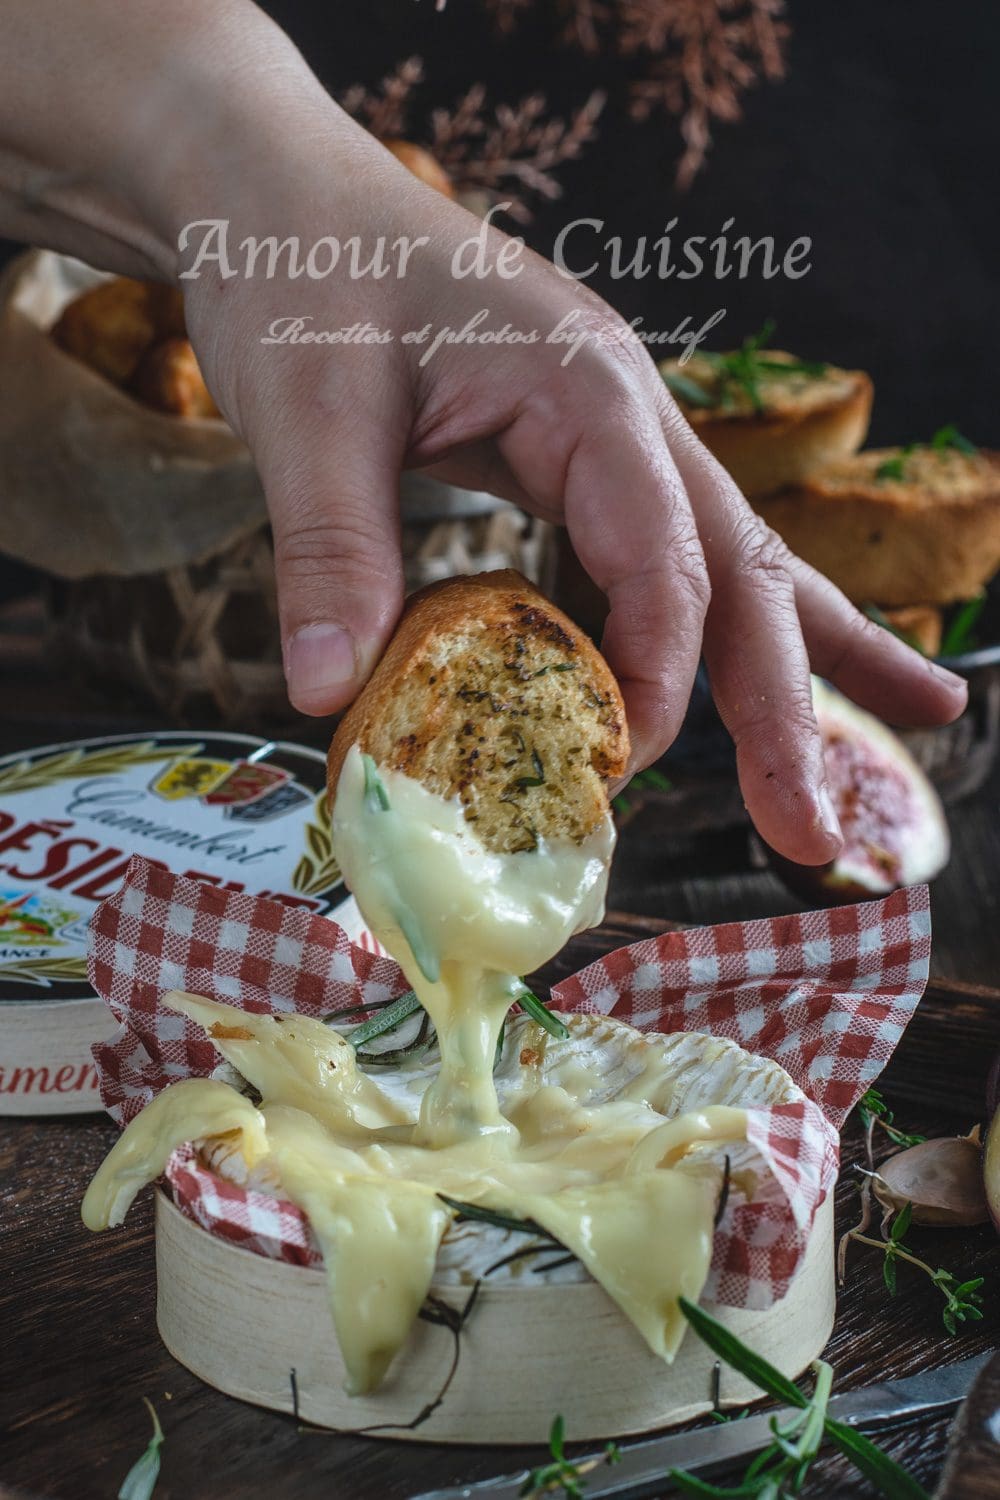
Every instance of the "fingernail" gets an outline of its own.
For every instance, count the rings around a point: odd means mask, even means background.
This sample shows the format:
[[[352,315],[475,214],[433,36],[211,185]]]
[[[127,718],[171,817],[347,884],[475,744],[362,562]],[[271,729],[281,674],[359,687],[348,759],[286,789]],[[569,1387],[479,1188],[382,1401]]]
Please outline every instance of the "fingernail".
[[[293,699],[317,700],[327,696],[335,696],[356,679],[359,671],[355,643],[351,633],[334,623],[316,623],[304,627],[294,633],[287,643],[285,653],[285,668],[290,694]]]
[[[818,790],[816,802],[819,815],[818,824],[821,829],[825,833],[839,845],[844,841],[840,822],[831,795],[828,784],[824,782]]]
[[[931,660],[927,660],[928,669],[935,678],[953,689],[960,689],[967,691],[967,682],[965,678]]]

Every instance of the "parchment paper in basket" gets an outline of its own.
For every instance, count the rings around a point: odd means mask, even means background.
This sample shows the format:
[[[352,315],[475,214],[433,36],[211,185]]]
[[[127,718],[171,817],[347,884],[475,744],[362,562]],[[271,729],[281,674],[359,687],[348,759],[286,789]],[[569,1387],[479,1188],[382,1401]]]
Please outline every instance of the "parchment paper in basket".
[[[763,1170],[757,1192],[749,1202],[735,1194],[717,1231],[707,1297],[731,1306],[764,1307],[783,1295],[803,1256],[815,1212],[837,1178],[839,1125],[885,1066],[926,985],[930,946],[929,904],[925,886],[857,906],[661,935],[617,951],[555,987],[551,999],[556,1008],[611,1014],[643,1031],[708,1031],[779,1062],[808,1097],[805,1103],[749,1110],[749,1131]],[[136,857],[120,890],[97,910],[91,924],[90,980],[123,1026],[115,1040],[95,1049],[104,1103],[125,1124],[157,1091],[180,1078],[210,1074],[221,1058],[197,1026],[158,1003],[168,989],[183,989],[257,1012],[300,1012],[314,1016],[395,997],[409,988],[395,963],[354,946],[333,921],[258,898],[179,878]],[[305,1219],[292,1204],[215,1179],[189,1151],[176,1154],[167,1171],[179,1207],[211,1232],[273,1257],[314,1264],[319,1258]]]

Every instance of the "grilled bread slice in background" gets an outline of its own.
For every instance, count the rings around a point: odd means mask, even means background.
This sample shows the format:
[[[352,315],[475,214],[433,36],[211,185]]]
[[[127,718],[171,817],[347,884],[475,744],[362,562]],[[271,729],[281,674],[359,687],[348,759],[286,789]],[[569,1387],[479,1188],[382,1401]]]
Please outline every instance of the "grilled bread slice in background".
[[[867,435],[873,396],[873,382],[865,372],[806,362],[783,350],[753,349],[722,356],[696,353],[682,366],[675,360],[660,363],[659,372],[697,435],[734,478],[751,501],[804,478],[813,469],[855,453]]]
[[[756,504],[759,512],[797,554],[827,576],[855,603],[874,602],[882,606],[950,603],[975,596],[1000,566],[1000,454],[927,444],[908,449],[871,449],[815,472],[799,484]]]
[[[379,765],[404,772],[444,798],[458,797],[479,839],[491,851],[510,853],[534,849],[539,838],[583,841],[608,811],[608,784],[624,773],[630,745],[618,683],[595,646],[565,615],[516,572],[507,570],[448,580],[414,594],[371,679],[338,726],[328,758],[328,784],[333,798],[344,758],[354,742]]]

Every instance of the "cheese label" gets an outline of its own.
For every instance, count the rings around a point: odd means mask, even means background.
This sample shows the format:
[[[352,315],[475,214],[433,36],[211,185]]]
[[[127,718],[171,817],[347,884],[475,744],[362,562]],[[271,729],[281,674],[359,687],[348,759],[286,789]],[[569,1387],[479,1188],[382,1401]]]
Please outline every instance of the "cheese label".
[[[236,734],[171,731],[57,744],[0,758],[0,1003],[93,998],[86,976],[87,926],[96,905],[118,887],[132,854],[140,854],[192,878],[327,914],[343,908],[348,898],[333,852],[325,790],[325,758],[318,750]],[[361,925],[352,902],[342,914],[351,936],[360,936]]]

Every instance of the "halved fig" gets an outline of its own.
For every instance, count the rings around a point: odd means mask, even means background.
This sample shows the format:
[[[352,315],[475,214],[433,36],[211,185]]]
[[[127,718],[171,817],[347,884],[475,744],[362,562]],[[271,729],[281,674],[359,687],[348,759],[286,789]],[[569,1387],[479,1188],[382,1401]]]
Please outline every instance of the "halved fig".
[[[798,866],[769,850],[774,869],[791,889],[811,902],[840,904],[882,896],[898,888],[931,880],[946,866],[950,852],[950,838],[942,802],[928,778],[892,730],[818,679],[813,678],[813,703],[822,737],[828,782],[844,836],[844,848],[835,860],[823,866]]]
[[[987,1126],[983,1146],[982,1172],[987,1206],[995,1228],[1000,1232],[1000,1109],[997,1104],[1000,1091],[1000,1053],[991,1066],[987,1087]]]

